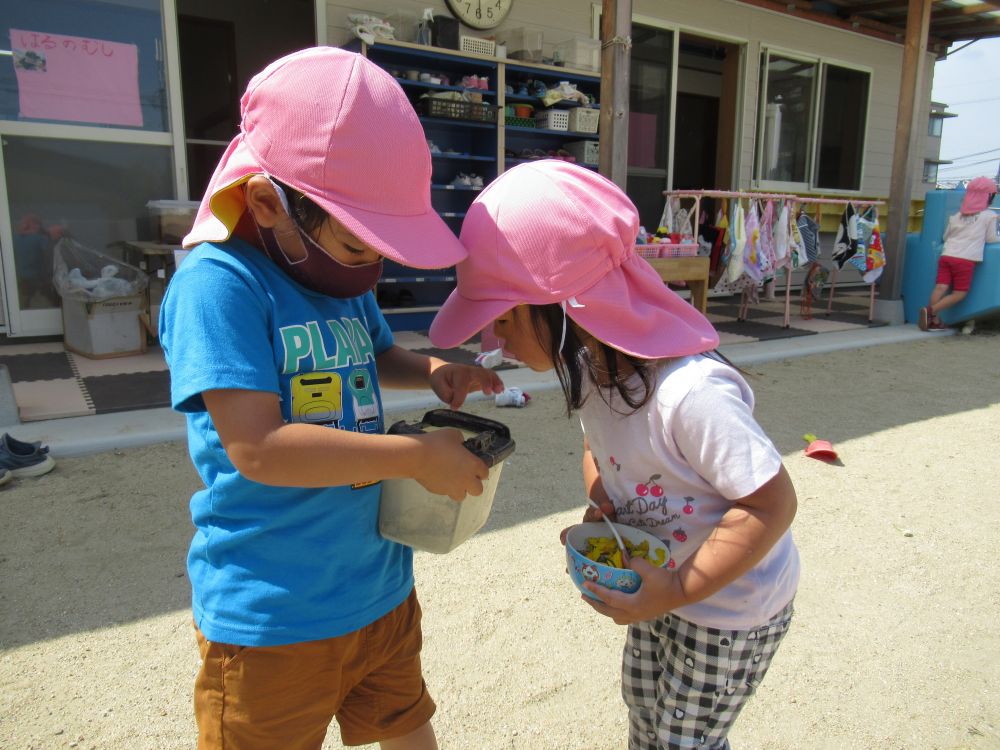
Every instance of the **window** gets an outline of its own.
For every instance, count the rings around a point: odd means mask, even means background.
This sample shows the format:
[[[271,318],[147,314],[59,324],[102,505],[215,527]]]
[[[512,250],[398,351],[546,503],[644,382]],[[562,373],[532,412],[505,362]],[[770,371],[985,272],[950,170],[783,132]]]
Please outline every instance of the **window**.
[[[633,42],[630,66],[630,103],[627,180],[626,191],[639,210],[641,223],[653,232],[662,214],[669,164],[670,122],[674,35],[671,31],[636,24],[633,28]]]
[[[755,176],[758,182],[790,187],[853,191],[860,189],[868,106],[870,73],[814,60],[802,59],[775,53],[765,53],[762,59],[760,86],[759,136],[756,152]]]
[[[937,183],[938,177],[938,163],[934,162],[925,161],[923,169],[923,181],[926,183]]]
[[[169,147],[135,144],[5,136],[2,148],[13,228],[14,267],[16,271],[18,299],[22,310],[41,310],[60,306],[60,301],[52,284],[53,246],[60,236],[68,235],[87,246],[105,253],[118,241],[152,236],[146,203],[150,198],[173,195],[172,159]]]
[[[159,0],[39,0],[30,1],[0,0],[0,46],[6,48],[9,41],[11,64],[0,65],[0,120],[60,123],[90,126],[128,128],[162,132],[169,130],[167,94],[163,55],[163,31]]]
[[[932,115],[929,120],[928,135],[932,137],[941,137],[943,128],[943,118]]]

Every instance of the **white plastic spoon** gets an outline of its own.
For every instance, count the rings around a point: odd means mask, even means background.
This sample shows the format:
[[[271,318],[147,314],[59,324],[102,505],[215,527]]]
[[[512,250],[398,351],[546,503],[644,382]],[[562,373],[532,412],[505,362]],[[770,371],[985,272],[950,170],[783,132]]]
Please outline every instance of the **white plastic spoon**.
[[[589,504],[600,512],[602,520],[608,525],[622,552],[622,564],[627,566],[630,558],[627,548],[623,540],[612,521],[605,515],[598,504],[592,498],[587,498]]]

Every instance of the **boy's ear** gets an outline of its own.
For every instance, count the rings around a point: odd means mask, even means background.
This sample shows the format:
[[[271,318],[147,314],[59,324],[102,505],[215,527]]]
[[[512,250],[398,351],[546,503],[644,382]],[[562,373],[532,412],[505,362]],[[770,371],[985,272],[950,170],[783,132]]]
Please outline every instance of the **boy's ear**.
[[[255,175],[247,181],[245,188],[245,199],[247,208],[260,227],[273,228],[285,219],[289,218],[282,205],[273,185],[262,175]]]

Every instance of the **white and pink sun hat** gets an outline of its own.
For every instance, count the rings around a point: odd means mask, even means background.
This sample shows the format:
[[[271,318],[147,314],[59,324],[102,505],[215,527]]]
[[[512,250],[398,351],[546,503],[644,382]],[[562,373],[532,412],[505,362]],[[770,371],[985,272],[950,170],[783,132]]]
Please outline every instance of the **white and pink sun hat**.
[[[717,331],[699,311],[668,289],[651,265],[633,252],[640,221],[635,206],[613,182],[581,166],[554,159],[521,164],[500,175],[472,203],[464,221],[460,237],[470,256],[457,266],[457,285],[433,321],[429,334],[434,345],[448,348],[463,343],[504,313],[521,304],[540,305],[561,304],[570,318],[598,339],[626,353],[649,359],[690,355],[714,349],[719,343]]]
[[[959,213],[966,214],[974,214],[986,210],[989,205],[991,195],[998,192],[997,183],[991,178],[983,176],[972,179],[965,187],[965,192]]]
[[[228,240],[246,207],[241,186],[254,174],[266,174],[303,193],[359,238],[387,258],[417,268],[446,268],[465,258],[466,250],[432,207],[430,198],[431,158],[422,127],[404,92],[392,76],[359,54],[330,47],[314,47],[278,59],[252,78],[241,101],[241,130],[225,151],[210,181],[193,226],[183,242],[185,247]]]

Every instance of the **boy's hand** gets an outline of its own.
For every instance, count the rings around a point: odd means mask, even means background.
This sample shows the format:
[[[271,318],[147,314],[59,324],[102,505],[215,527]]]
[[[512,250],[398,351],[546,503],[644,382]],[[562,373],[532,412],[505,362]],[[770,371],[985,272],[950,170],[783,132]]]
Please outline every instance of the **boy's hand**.
[[[444,428],[413,437],[422,442],[423,456],[414,479],[430,492],[445,495],[456,501],[462,501],[467,495],[480,496],[483,492],[483,481],[488,477],[489,469],[482,460],[463,446],[464,437],[461,431],[451,428]]]
[[[502,380],[494,371],[480,367],[453,363],[445,363],[435,368],[430,375],[430,386],[439,399],[453,409],[461,407],[469,393],[479,390],[485,395],[489,396],[503,392],[504,388]]]
[[[628,567],[637,572],[642,580],[639,590],[631,594],[613,590],[590,582],[583,583],[586,589],[602,599],[597,601],[585,596],[580,597],[600,613],[611,618],[616,624],[624,625],[651,620],[684,605],[688,604],[677,574],[652,565],[644,559],[635,557],[630,559]]]

